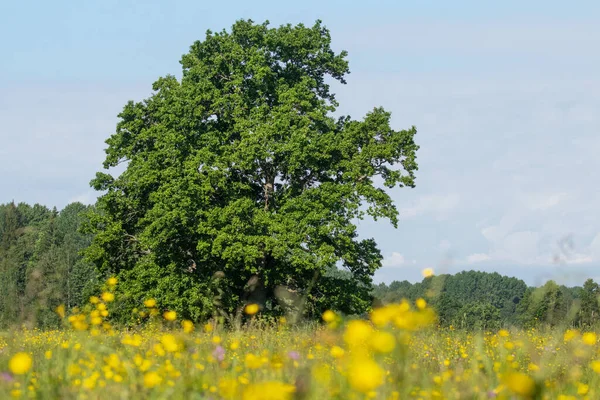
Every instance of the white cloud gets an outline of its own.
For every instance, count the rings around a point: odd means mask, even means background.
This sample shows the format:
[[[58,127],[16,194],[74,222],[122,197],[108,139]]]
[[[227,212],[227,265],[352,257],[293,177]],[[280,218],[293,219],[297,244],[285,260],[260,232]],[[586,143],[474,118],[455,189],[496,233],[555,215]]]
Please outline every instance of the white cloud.
[[[573,265],[590,263],[593,262],[593,258],[589,255],[579,254],[575,254],[565,260],[566,264]]]
[[[467,263],[471,264],[476,263],[478,263],[490,260],[492,258],[488,255],[483,253],[476,253],[469,255],[467,258]]]
[[[460,200],[460,196],[454,192],[449,194],[429,195],[419,197],[411,206],[402,208],[399,210],[400,218],[405,219],[412,218],[427,214],[433,214],[438,218],[444,218],[448,216],[448,214],[458,206]]]
[[[397,252],[392,252],[390,256],[383,259],[382,264],[383,267],[399,267],[405,264],[406,261],[404,256],[401,254]],[[414,264],[414,259],[413,262]]]
[[[539,193],[527,194],[523,199],[525,204],[530,210],[537,211],[546,211],[551,209],[558,205],[565,200],[568,196],[568,194],[564,192],[559,193]]]

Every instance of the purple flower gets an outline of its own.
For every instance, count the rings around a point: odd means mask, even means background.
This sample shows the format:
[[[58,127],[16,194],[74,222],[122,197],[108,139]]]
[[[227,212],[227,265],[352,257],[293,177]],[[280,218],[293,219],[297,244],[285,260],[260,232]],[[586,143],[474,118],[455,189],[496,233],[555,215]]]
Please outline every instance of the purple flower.
[[[296,351],[291,351],[289,352],[288,353],[288,357],[292,359],[293,360],[298,360],[300,358],[300,354]]]
[[[213,357],[214,357],[219,361],[223,361],[225,354],[225,349],[221,346],[220,345],[216,347],[212,353]]]
[[[488,393],[488,397],[491,398],[495,398],[497,397],[497,393],[493,391],[489,391]]]
[[[14,379],[12,375],[6,372],[2,372],[1,374],[0,372],[0,380],[3,381],[11,383]]]

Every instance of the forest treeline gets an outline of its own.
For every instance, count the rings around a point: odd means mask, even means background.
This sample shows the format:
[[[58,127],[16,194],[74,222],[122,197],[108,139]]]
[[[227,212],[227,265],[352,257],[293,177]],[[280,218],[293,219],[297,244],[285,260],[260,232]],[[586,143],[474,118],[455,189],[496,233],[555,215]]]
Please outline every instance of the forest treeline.
[[[0,205],[0,328],[21,325],[44,328],[57,327],[60,321],[54,310],[61,303],[69,309],[83,305],[105,277],[101,277],[93,264],[83,260],[82,251],[89,246],[93,236],[81,232],[80,228],[90,207],[79,203],[70,204],[60,211],[37,204],[11,203]],[[386,284],[373,285],[372,292],[374,304],[399,302],[403,299],[414,301],[423,297],[436,309],[441,326],[472,329],[497,329],[510,326],[567,325],[582,327],[593,325],[600,314],[598,302],[599,285],[590,278],[580,287],[567,287],[548,280],[542,287],[528,287],[523,280],[494,273],[466,271],[453,275],[438,275],[427,278],[420,282],[396,281]],[[341,282],[345,277],[342,271],[333,275]]]
[[[540,287],[530,287],[523,281],[518,278],[503,276],[495,272],[465,271],[452,275],[436,275],[414,284],[407,281],[395,281],[387,285],[383,283],[375,286],[373,292],[375,298],[384,303],[398,302],[405,298],[414,302],[418,298],[428,299],[437,312],[440,325],[458,328],[493,329],[512,326],[529,327],[543,325],[555,326],[564,325],[583,327],[595,325],[600,312],[598,303],[599,285],[591,279],[586,280],[582,287],[567,287],[550,280]]]
[[[79,203],[68,204],[61,212],[38,204],[31,206],[26,203],[10,203],[0,205],[0,328],[25,324],[31,327],[56,327],[60,320],[54,311],[58,305],[63,304],[68,308],[82,305],[93,291],[98,278],[93,265],[83,260],[81,251],[89,245],[91,237],[79,232],[84,212],[90,207]]]

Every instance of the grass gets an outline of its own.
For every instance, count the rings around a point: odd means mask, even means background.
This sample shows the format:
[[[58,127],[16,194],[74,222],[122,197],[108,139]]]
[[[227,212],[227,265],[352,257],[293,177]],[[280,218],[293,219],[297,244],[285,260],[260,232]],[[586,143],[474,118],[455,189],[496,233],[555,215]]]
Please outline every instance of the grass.
[[[325,323],[319,326],[292,327],[285,323],[262,324],[258,315],[248,316],[247,324],[241,330],[223,330],[211,324],[196,326],[189,321],[180,321],[174,313],[159,313],[152,301],[145,304],[152,321],[136,331],[116,330],[107,323],[106,301],[112,301],[111,296],[102,296],[86,309],[64,318],[66,328],[54,331],[22,330],[5,332],[0,335],[0,398],[79,399],[291,399],[535,399],[600,399],[600,351],[596,333],[562,329],[473,332],[436,328],[434,314],[422,299],[415,306],[405,302],[376,310],[369,321],[343,319],[331,311],[324,314]]]

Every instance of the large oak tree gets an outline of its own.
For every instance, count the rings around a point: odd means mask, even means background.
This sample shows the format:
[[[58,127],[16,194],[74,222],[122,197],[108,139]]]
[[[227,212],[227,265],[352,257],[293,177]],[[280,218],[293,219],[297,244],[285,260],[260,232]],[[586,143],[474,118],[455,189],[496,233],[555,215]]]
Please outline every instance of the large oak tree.
[[[313,27],[285,25],[275,28],[240,19],[229,32],[208,32],[204,41],[195,42],[181,60],[183,75],[180,81],[171,75],[156,80],[151,97],[140,102],[128,102],[120,114],[116,132],[107,141],[105,170],[126,162],[126,170],[116,178],[107,173],[98,173],[91,186],[103,193],[89,225],[96,236],[86,255],[104,272],[119,275],[125,296],[138,303],[145,297],[156,297],[163,307],[173,308],[195,319],[208,315],[213,305],[211,279],[219,270],[222,307],[232,311],[248,300],[249,282],[263,289],[263,305],[270,306],[276,287],[283,286],[297,294],[307,295],[313,307],[330,307],[333,300],[341,302],[336,307],[355,313],[368,304],[363,285],[370,285],[372,275],[383,259],[373,239],[359,240],[354,222],[367,214],[376,219],[387,218],[396,227],[398,211],[384,188],[414,186],[416,163],[415,128],[397,131],[390,127],[390,113],[376,107],[361,120],[332,116],[338,104],[327,82],[343,82],[349,71],[346,52],[334,53],[329,32],[318,20]],[[349,271],[350,280],[325,275],[338,265]],[[354,299],[359,306],[351,306],[348,297]]]

